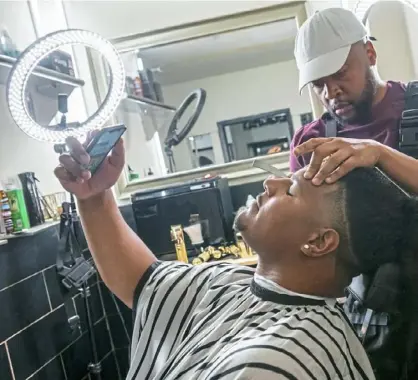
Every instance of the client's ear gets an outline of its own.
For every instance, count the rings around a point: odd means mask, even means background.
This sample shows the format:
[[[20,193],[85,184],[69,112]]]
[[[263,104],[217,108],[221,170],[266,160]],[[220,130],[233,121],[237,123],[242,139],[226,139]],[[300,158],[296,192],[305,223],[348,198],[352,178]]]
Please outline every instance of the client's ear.
[[[322,229],[312,234],[311,235],[306,243],[301,247],[301,251],[307,256],[314,257],[319,257],[327,254],[332,252],[336,250],[338,246],[340,241],[338,232],[333,229]]]

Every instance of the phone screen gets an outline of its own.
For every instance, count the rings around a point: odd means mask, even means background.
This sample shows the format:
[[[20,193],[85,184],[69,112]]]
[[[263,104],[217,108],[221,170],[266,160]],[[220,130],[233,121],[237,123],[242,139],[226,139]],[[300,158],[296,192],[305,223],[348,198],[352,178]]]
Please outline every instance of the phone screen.
[[[87,151],[90,156],[90,162],[86,169],[91,172],[92,176],[97,170],[101,164],[126,130],[126,126],[122,125],[120,126],[112,127],[103,129],[92,141],[87,148]]]

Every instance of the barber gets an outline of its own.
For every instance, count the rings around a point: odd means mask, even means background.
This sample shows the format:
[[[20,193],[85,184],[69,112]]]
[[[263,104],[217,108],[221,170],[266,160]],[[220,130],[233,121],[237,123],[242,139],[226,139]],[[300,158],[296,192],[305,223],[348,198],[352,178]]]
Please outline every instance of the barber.
[[[364,26],[351,11],[341,8],[330,8],[316,13],[303,24],[298,33],[295,45],[295,57],[299,71],[299,91],[309,85],[325,107],[327,111],[321,118],[299,129],[294,136],[291,146],[290,167],[292,173],[308,164],[305,177],[312,180],[312,184],[333,183],[356,167],[377,166],[412,193],[418,193],[418,162],[413,158],[397,151],[399,137],[399,124],[405,105],[405,96],[406,86],[399,82],[381,80],[376,68],[377,54]]]

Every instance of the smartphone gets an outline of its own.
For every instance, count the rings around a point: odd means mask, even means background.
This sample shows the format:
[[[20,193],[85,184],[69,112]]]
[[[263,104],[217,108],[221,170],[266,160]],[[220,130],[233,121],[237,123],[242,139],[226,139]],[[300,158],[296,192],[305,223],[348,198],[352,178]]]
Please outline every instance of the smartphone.
[[[96,173],[100,166],[116,144],[127,129],[124,124],[114,126],[105,128],[104,128],[90,141],[85,151],[90,155],[90,163],[85,166],[85,170],[89,170],[92,176]]]

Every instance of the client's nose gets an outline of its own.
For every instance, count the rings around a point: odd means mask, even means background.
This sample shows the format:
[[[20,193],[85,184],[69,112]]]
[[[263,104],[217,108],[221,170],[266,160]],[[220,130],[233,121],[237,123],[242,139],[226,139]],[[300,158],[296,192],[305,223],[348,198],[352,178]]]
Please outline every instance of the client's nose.
[[[263,186],[266,193],[269,197],[274,196],[279,189],[284,187],[289,180],[288,178],[278,177],[271,175],[264,181]]]

